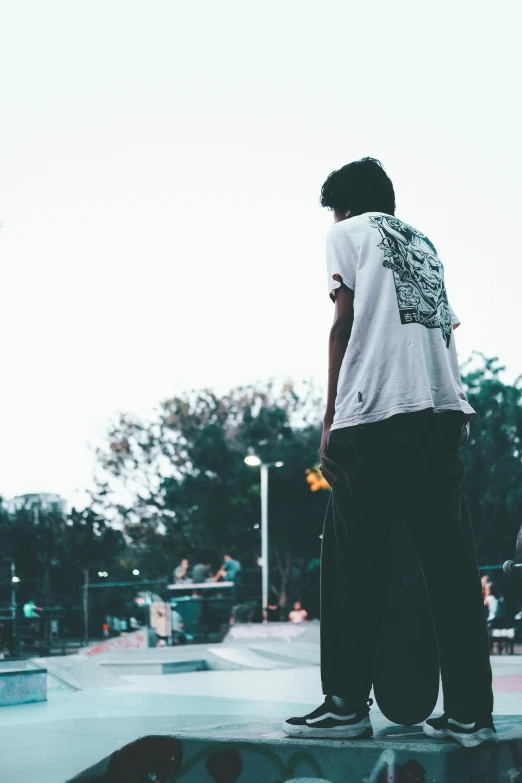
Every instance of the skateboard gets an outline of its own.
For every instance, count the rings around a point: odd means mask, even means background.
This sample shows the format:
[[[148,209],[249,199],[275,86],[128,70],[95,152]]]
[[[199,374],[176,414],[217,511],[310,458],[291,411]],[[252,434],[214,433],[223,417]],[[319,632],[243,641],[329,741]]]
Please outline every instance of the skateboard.
[[[503,565],[503,569],[506,574],[511,575],[519,574],[522,578],[522,526],[521,526],[517,536],[515,553],[516,561],[510,560],[506,561]]]
[[[437,643],[423,573],[412,541],[405,527],[397,522],[391,529],[390,571],[385,611],[374,661],[373,687],[375,700],[380,710],[388,720],[399,725],[410,726],[423,722],[434,711],[439,691],[440,669]]]

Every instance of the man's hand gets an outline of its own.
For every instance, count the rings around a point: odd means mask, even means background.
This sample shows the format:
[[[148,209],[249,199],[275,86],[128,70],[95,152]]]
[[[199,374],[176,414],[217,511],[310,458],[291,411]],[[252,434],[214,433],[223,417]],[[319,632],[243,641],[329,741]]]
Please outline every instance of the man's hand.
[[[321,465],[320,467],[322,475],[330,485],[332,487],[338,480],[339,472],[339,468],[338,464],[332,461],[327,455],[327,443],[331,425],[325,423],[324,425],[320,448]]]

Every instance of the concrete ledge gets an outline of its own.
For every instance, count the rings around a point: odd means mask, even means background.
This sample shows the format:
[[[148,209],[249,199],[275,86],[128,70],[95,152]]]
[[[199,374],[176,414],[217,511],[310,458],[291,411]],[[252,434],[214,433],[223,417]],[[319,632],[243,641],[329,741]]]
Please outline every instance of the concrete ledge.
[[[281,732],[279,723],[260,723],[209,727],[205,729],[144,737],[128,745],[74,779],[75,783],[116,783],[132,773],[137,779],[154,774],[166,783],[287,783],[392,783],[503,783],[522,779],[522,717],[495,717],[499,738],[498,742],[466,750],[453,741],[427,740],[420,727],[400,727],[390,724],[379,714],[371,716],[376,734],[372,740],[348,741],[307,741],[290,739]]]
[[[289,622],[258,624],[260,623],[249,623],[232,625],[223,642],[229,644],[248,645],[252,643],[256,644],[277,641],[281,641],[287,644],[300,643],[308,643],[319,644],[320,632],[320,623],[315,621],[294,624]]]
[[[99,662],[103,668],[122,676],[129,675],[151,675],[172,674],[201,671],[207,671],[209,667],[206,660],[202,659],[194,659],[194,660],[168,661],[159,661],[155,660],[147,661],[113,661],[103,660]]]
[[[47,670],[43,668],[36,668],[32,669],[19,667],[19,668],[10,667],[5,669],[0,669],[0,707],[37,702],[46,701],[47,697]]]

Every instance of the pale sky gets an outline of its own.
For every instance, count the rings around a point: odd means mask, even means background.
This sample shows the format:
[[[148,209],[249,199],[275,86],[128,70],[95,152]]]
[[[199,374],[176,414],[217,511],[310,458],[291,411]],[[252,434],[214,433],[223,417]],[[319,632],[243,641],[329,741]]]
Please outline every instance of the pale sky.
[[[295,0],[170,2],[0,0],[0,221],[2,370],[0,417],[0,496],[40,491],[57,492],[74,502],[91,481],[93,460],[89,446],[98,442],[115,411],[145,413],[161,399],[203,385],[221,390],[258,379],[311,377],[326,384],[328,331],[333,312],[326,285],[324,238],[332,217],[318,206],[319,188],[330,171],[366,154],[380,158],[395,183],[398,216],[425,232],[434,242],[445,265],[449,299],[463,322],[456,334],[461,361],[474,349],[499,356],[508,368],[508,380],[522,372],[520,316],[521,252],[518,243],[522,190],[519,30],[522,20],[520,1],[365,2]]]

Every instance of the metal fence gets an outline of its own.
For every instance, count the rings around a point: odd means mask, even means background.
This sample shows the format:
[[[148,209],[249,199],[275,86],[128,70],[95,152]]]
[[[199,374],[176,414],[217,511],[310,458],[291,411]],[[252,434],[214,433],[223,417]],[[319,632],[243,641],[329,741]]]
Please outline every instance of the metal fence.
[[[52,654],[65,654],[66,642],[64,618],[66,613],[62,607],[50,607],[44,608],[34,617],[27,617],[21,613],[19,607],[9,607],[0,607],[0,656],[5,657],[17,657],[46,656]]]

